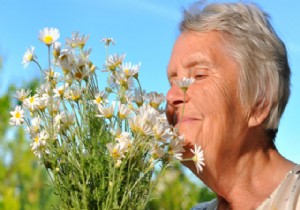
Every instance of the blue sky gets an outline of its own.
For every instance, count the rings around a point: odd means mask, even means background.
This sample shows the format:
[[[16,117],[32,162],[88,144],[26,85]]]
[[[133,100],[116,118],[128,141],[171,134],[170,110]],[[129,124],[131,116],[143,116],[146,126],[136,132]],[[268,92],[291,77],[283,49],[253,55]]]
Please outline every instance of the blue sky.
[[[45,67],[46,48],[37,38],[39,30],[45,27],[57,27],[61,33],[61,43],[74,32],[78,31],[83,34],[89,34],[90,38],[87,45],[93,48],[91,60],[100,67],[103,63],[105,50],[100,41],[102,37],[113,37],[116,41],[116,46],[109,52],[126,53],[126,60],[135,63],[142,62],[140,76],[143,87],[149,91],[157,91],[166,94],[168,87],[166,75],[166,69],[173,44],[178,34],[178,24],[181,18],[181,8],[186,7],[193,1],[189,0],[69,0],[61,0],[43,1],[29,0],[25,1],[15,0],[0,0],[1,5],[0,20],[1,31],[0,36],[0,53],[4,58],[3,68],[0,74],[0,94],[6,90],[9,84],[14,84],[20,87],[23,82],[39,76],[39,72],[35,66],[31,65],[25,71],[21,65],[22,57],[26,49],[32,45],[36,47],[36,52],[41,62]],[[292,71],[292,92],[290,100],[281,122],[276,143],[279,150],[287,158],[300,163],[300,135],[298,130],[300,126],[300,43],[300,30],[298,26],[300,18],[300,1],[296,0],[278,1],[260,0],[262,1],[254,1],[270,14],[273,25],[280,36],[286,44],[289,54],[289,58]]]

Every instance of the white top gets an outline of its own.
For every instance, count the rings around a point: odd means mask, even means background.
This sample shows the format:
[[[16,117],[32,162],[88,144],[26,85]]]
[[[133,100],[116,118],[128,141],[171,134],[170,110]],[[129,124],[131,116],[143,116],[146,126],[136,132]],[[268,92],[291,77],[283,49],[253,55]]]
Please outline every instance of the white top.
[[[281,183],[272,193],[256,210],[300,210],[300,165],[295,165],[292,170],[288,172],[285,178]],[[217,210],[218,203],[216,198],[211,201],[202,203],[192,208],[191,210]]]

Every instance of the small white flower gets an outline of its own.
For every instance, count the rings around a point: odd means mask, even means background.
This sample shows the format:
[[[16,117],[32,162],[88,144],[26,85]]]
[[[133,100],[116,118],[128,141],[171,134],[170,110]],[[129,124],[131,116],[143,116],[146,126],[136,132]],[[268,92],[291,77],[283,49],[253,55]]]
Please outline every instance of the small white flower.
[[[32,61],[37,59],[37,57],[34,53],[34,49],[35,49],[32,45],[31,48],[26,50],[25,54],[24,52],[22,63],[24,68],[27,68],[28,64]]]
[[[59,30],[55,28],[50,28],[46,27],[39,31],[39,37],[40,41],[41,41],[47,45],[51,45],[53,43],[57,41],[60,36]]]
[[[41,121],[40,117],[36,117],[31,120],[31,124],[29,128],[28,127],[29,132],[32,136],[36,134],[39,130],[40,129]]]
[[[31,91],[32,90],[28,90],[20,89],[22,90],[17,90],[15,96],[13,96],[19,100],[19,101],[23,102],[24,100],[25,99],[30,95]]]
[[[45,93],[45,94],[42,95],[39,99],[38,109],[41,111],[44,111],[47,106],[49,106],[50,98],[50,96],[49,95]]]
[[[124,151],[124,152],[128,152],[126,151],[131,147],[132,143],[132,139],[130,135],[130,133],[126,132],[122,132],[117,138],[116,136],[116,140],[120,145],[120,149]]]
[[[141,90],[137,88],[135,89],[134,90],[134,94],[131,99],[135,104],[136,102],[136,105],[140,107],[143,103],[144,101],[144,99],[145,91],[139,91]]]
[[[97,105],[100,114],[98,115],[95,116],[97,117],[104,117],[108,119],[112,118],[114,114],[115,106],[116,102],[114,101],[113,101],[111,106],[104,105],[100,104],[98,104],[98,107]]]
[[[130,115],[132,111],[128,106],[129,105],[123,104],[122,105],[119,101],[118,106],[118,114],[119,118],[123,120],[124,119],[125,119]]]
[[[44,72],[45,76],[45,80],[52,83],[53,84],[54,84],[58,83],[60,75],[60,73],[58,72],[56,72],[52,69],[48,70],[47,70]]]
[[[59,64],[64,74],[65,75],[69,74],[74,67],[75,69],[75,56],[73,52],[67,49],[62,49],[58,61]]]
[[[49,83],[44,83],[46,84],[41,84],[36,90],[37,94],[40,96],[44,95],[45,94],[50,95],[48,94],[52,94],[51,93],[52,88]]]
[[[149,103],[153,108],[157,109],[160,105],[162,103],[165,101],[165,96],[161,93],[162,94],[158,94],[157,92],[151,92],[148,94],[147,95],[149,102]]]
[[[119,159],[123,157],[124,157],[124,151],[122,149],[120,144],[118,143],[115,144],[109,143],[106,145],[110,155],[112,155],[110,156],[116,159]]]
[[[39,98],[37,94],[36,94],[32,96],[27,97],[29,98],[24,99],[23,104],[24,108],[25,108],[31,111],[31,112],[37,110],[39,105]]]
[[[140,64],[136,65],[132,65],[129,61],[129,63],[125,63],[120,66],[121,73],[122,71],[126,76],[127,77],[137,77],[137,76],[139,72]]]
[[[70,99],[68,100],[78,101],[81,97],[82,92],[80,88],[76,86],[77,87],[70,89],[72,90],[68,90],[66,94],[66,98]]]
[[[50,139],[49,138],[49,134],[44,130],[42,131],[34,136],[33,135],[33,140],[31,144],[30,143],[31,149],[35,155],[39,158],[41,158],[43,153],[45,152],[45,148],[46,140]]]
[[[152,136],[154,135],[153,128],[152,129],[152,124],[148,122],[143,118],[140,116],[134,116],[134,117],[129,119],[129,124],[132,132],[142,134],[140,135]]]
[[[59,42],[54,42],[53,45],[53,52],[52,53],[55,59],[56,59],[60,56],[61,50],[61,43]]]
[[[79,47],[77,48],[83,49],[89,37],[88,35],[86,36],[82,35],[81,37],[79,34],[79,32],[74,32],[76,33],[72,33],[72,37],[71,39],[69,38],[66,39],[66,45],[70,47],[70,48],[74,48]]]
[[[179,86],[183,92],[186,92],[189,87],[195,80],[196,79],[192,78],[183,77],[183,79],[181,80],[174,80],[175,84]]]
[[[60,110],[60,106],[61,100],[58,99],[53,101],[52,102],[47,104],[47,108],[51,116],[55,116]]]
[[[22,124],[23,124],[24,120],[24,112],[22,108],[20,107],[22,106],[16,106],[14,111],[12,111],[10,112],[11,116],[10,121],[10,125],[12,125],[16,126]]]
[[[165,142],[163,143],[167,142],[167,140],[171,139],[171,138],[173,135],[173,133],[170,128],[168,124],[169,123],[163,123],[159,121],[157,121],[154,126],[153,128],[154,134],[155,139],[160,141],[161,142]]]
[[[114,56],[110,55],[107,60],[105,65],[106,69],[102,71],[115,71],[117,67],[118,68],[121,65],[125,57],[125,54],[121,55],[119,55],[115,54]]]
[[[100,41],[103,42],[104,42],[104,43],[107,48],[110,44],[114,45],[115,43],[114,39],[112,38],[106,38],[108,37],[104,38]]]
[[[54,94],[54,97],[63,98],[64,98],[65,93],[69,86],[67,82],[66,84],[59,86],[61,87],[57,87],[53,90]]]
[[[71,114],[66,112],[62,112],[58,114],[57,114],[54,119],[54,123],[55,127],[58,131],[63,131],[69,127],[70,125],[74,124],[75,120],[74,118],[75,118],[73,114],[71,112]]]
[[[165,151],[163,147],[158,144],[156,143],[158,142],[154,142],[151,146],[152,150],[151,148],[150,153],[153,159],[155,160],[160,158],[164,156],[165,155]]]
[[[178,134],[175,129],[174,133],[173,140],[172,138],[169,144],[169,150],[168,152],[170,156],[175,158],[179,160],[182,160],[182,153],[185,151],[183,147],[184,145],[184,136],[182,135],[178,135]]]
[[[194,162],[196,166],[197,172],[198,173],[203,171],[203,166],[205,166],[204,160],[204,156],[203,151],[201,148],[201,146],[194,145],[194,149],[195,150],[191,149],[190,150],[194,155],[192,159]]]
[[[99,91],[101,92],[97,92],[95,95],[95,99],[93,101],[94,104],[99,105],[97,104],[102,104],[107,102],[106,97],[107,97],[105,91]]]

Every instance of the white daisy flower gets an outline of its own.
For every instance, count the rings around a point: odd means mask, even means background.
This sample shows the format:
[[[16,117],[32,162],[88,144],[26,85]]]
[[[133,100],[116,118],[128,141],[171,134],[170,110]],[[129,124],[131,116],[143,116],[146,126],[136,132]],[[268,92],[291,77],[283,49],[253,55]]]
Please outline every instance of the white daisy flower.
[[[45,149],[44,147],[46,143],[46,139],[47,141],[49,138],[49,134],[44,130],[37,134],[38,135],[33,136],[33,141],[30,145],[33,152],[38,158],[41,158],[43,153],[44,153]]]
[[[57,84],[59,80],[60,76],[60,73],[58,72],[56,72],[52,69],[44,71],[45,75],[45,80],[52,83],[53,84]]]
[[[60,106],[61,100],[57,100],[59,99],[52,101],[52,102],[47,104],[47,108],[49,112],[50,115],[53,116],[57,115],[57,112],[58,114],[60,110]]]
[[[46,27],[39,31],[39,37],[38,37],[40,40],[41,41],[47,45],[48,45],[48,46],[57,41],[60,36],[59,30],[55,28],[50,28]]]
[[[145,119],[140,116],[134,116],[134,117],[129,119],[129,124],[132,132],[142,134],[140,135],[153,136],[154,134],[153,129],[151,124],[146,121]]]
[[[120,149],[124,151],[125,152],[127,152],[130,147],[131,147],[132,143],[132,139],[130,135],[130,133],[126,132],[122,132],[116,139],[116,140],[120,145]]]
[[[113,144],[114,143],[109,143],[106,145],[110,155],[112,155],[110,156],[116,159],[122,159],[120,158],[124,157],[124,151],[122,149],[120,144],[119,143]]]
[[[194,145],[194,149],[190,149],[190,150],[194,155],[192,159],[194,162],[196,166],[197,172],[198,173],[203,171],[203,166],[205,166],[204,160],[204,156],[203,151],[201,148],[201,146]]]
[[[183,77],[182,80],[174,80],[175,84],[179,86],[183,92],[186,92],[188,88],[195,80],[196,79],[192,78]]]
[[[67,49],[62,49],[58,61],[59,64],[65,76],[66,75],[75,67],[75,56],[73,52]]]
[[[122,71],[126,76],[127,77],[137,77],[139,72],[140,64],[136,65],[132,65],[129,61],[129,63],[125,63],[120,66],[121,73]]]
[[[63,131],[69,127],[71,125],[75,123],[74,115],[66,112],[62,112],[58,114],[57,114],[54,119],[54,124],[55,128],[59,131]]]
[[[48,94],[52,94],[51,93],[52,88],[49,83],[43,83],[45,84],[41,84],[36,90],[37,94],[40,96],[44,95],[45,94],[50,95]]]
[[[119,101],[118,106],[118,114],[119,118],[123,120],[124,119],[125,119],[130,115],[132,111],[129,107],[129,106],[125,104],[121,104]]]
[[[35,47],[31,46],[31,48],[26,50],[25,54],[24,52],[22,63],[24,68],[28,68],[26,67],[28,66],[31,61],[32,63],[32,61],[37,59],[37,57],[34,53]]]
[[[114,114],[115,106],[116,102],[114,100],[111,105],[111,106],[104,105],[100,104],[98,104],[98,107],[97,105],[100,114],[95,116],[98,117],[103,117],[108,119],[112,118]]]
[[[105,66],[105,70],[102,71],[115,71],[117,67],[118,68],[121,65],[125,57],[125,54],[120,55],[116,54],[114,55],[110,55],[107,60]]]
[[[150,148],[152,148],[150,152],[151,155],[154,160],[161,158],[165,155],[165,150],[160,146],[156,143]]]
[[[165,101],[165,97],[164,94],[160,93],[159,95],[157,92],[149,92],[151,93],[147,94],[147,97],[149,101],[149,103],[153,108],[157,109],[160,105],[162,103]]]
[[[16,126],[24,123],[24,110],[20,107],[22,106],[17,106],[16,105],[15,110],[10,112],[11,116],[10,121],[10,125]]]
[[[112,38],[106,38],[108,37],[104,38],[100,41],[103,42],[104,42],[104,43],[107,48],[110,44],[114,45],[115,43],[114,39]]]
[[[161,142],[165,142],[163,143],[167,142],[167,140],[171,139],[171,138],[173,135],[173,133],[167,123],[162,123],[158,121],[157,121],[154,126],[153,128],[154,134],[155,139],[160,141]]]
[[[39,130],[41,125],[41,121],[40,117],[36,117],[31,120],[31,124],[28,129],[31,136],[32,134],[32,136],[35,135]]]
[[[38,109],[42,111],[46,110],[45,109],[49,104],[50,100],[50,96],[47,94],[43,94],[39,99]]]
[[[134,94],[131,99],[131,101],[132,101],[139,107],[143,104],[144,100],[145,91],[143,90],[144,91],[139,91],[141,90],[137,88],[135,89],[134,90]]]
[[[77,47],[81,49],[83,49],[86,43],[89,38],[88,34],[87,36],[83,35],[81,36],[80,37],[79,32],[74,32],[76,33],[72,33],[72,37],[71,38],[67,38],[66,41],[66,45],[70,48],[72,49]]]
[[[95,99],[93,101],[94,104],[99,105],[97,104],[102,104],[107,102],[106,98],[107,96],[106,97],[106,92],[104,91],[100,91],[95,94]]]
[[[15,95],[13,96],[16,98],[20,101],[23,102],[24,100],[25,99],[30,95],[31,91],[32,90],[28,90],[20,89],[22,90],[17,90]]]
[[[64,98],[65,94],[66,93],[69,86],[68,83],[65,84],[55,88],[53,91],[54,93],[54,97],[63,98]]]
[[[32,96],[27,97],[29,98],[24,99],[23,104],[24,108],[29,109],[27,110],[33,111],[37,110],[39,105],[39,98],[37,94],[36,94]]]
[[[78,101],[81,97],[82,92],[80,88],[76,86],[77,87],[70,89],[72,90],[68,90],[66,94],[66,98],[70,99],[68,100]]]
[[[185,151],[183,147],[184,143],[184,137],[183,135],[179,136],[174,133],[174,138],[170,141],[169,146],[169,152],[168,150],[169,155],[170,155],[175,158],[179,160],[182,160],[182,153]]]
[[[55,59],[56,59],[60,56],[61,50],[61,43],[59,42],[54,42],[53,45],[53,49],[52,53]]]

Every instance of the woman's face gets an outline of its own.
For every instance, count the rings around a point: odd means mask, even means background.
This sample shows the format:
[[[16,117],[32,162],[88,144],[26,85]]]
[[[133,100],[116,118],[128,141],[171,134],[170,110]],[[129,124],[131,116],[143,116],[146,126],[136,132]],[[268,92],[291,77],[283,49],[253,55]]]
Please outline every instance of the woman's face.
[[[243,137],[245,137],[248,126],[248,115],[246,110],[241,104],[239,96],[238,80],[239,76],[238,64],[233,60],[228,51],[220,33],[216,31],[204,32],[195,32],[185,31],[178,38],[174,46],[168,67],[168,76],[171,86],[167,96],[167,115],[170,123],[179,128],[180,134],[184,134],[186,141],[186,148],[185,157],[191,157],[190,149],[194,144],[201,145],[204,150],[205,160],[208,165],[210,161],[222,161],[223,158],[235,152],[239,152],[238,149]],[[185,98],[183,91],[172,81],[181,79],[184,77],[192,77],[196,81],[188,88]]]

